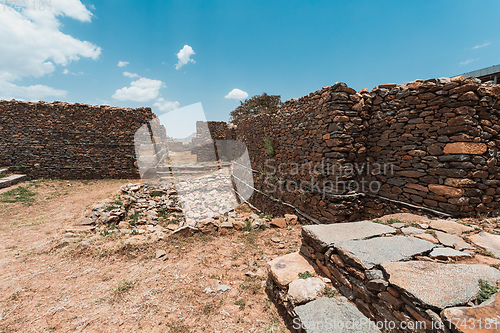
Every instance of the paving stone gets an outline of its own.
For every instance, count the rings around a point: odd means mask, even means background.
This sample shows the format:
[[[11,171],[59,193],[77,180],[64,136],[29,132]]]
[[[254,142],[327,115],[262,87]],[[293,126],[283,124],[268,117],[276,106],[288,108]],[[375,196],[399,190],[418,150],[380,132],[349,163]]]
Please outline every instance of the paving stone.
[[[312,239],[324,250],[339,242],[349,240],[358,240],[386,234],[393,234],[397,231],[391,227],[369,221],[361,221],[363,222],[342,223],[327,225],[316,225],[304,226],[302,229],[302,235]]]
[[[277,219],[273,219],[270,223],[271,226],[279,228],[285,228],[287,225],[285,218],[275,218]]]
[[[295,252],[277,258],[268,263],[268,269],[271,276],[273,280],[279,287],[283,288],[290,284],[293,281],[299,278],[297,274],[307,272],[314,273],[315,271],[309,262],[297,252]]]
[[[431,251],[435,246],[435,244],[418,238],[401,236],[395,236],[391,237],[379,237],[366,240],[359,240],[340,242],[337,245],[338,250],[344,255],[356,262],[361,262],[365,269],[370,269],[377,265],[385,263],[411,259],[413,256],[422,254]]]
[[[303,305],[298,306],[294,309],[298,317],[294,319],[295,328],[303,328],[306,333],[356,333],[361,332],[365,333],[372,332],[380,332],[376,327],[374,323],[370,322],[357,308],[344,297],[330,298],[321,297],[316,300]]]
[[[428,255],[432,258],[435,258],[445,260],[449,258],[457,259],[464,258],[470,258],[471,256],[470,254],[453,249],[449,248],[436,248],[432,250],[432,252]]]
[[[425,230],[419,229],[420,228],[410,227],[405,227],[407,228],[402,228],[401,230],[405,235],[409,235],[416,234],[425,233]]]
[[[499,258],[500,258],[500,236],[491,234],[486,232],[481,232],[478,234],[472,235],[469,239],[474,243],[484,248],[495,256]]]
[[[289,285],[288,292],[288,296],[292,303],[297,305],[305,303],[313,300],[319,297],[322,293],[326,287],[326,283],[322,279],[315,277],[311,277],[306,279],[297,279],[293,281]]]
[[[438,220],[430,220],[429,224],[432,229],[434,229],[453,234],[460,234],[464,232],[470,232],[474,230],[474,228],[466,226],[462,224],[455,222],[447,220],[443,220],[442,219]]]
[[[428,220],[426,217],[414,214],[408,213],[397,213],[395,214],[391,214],[383,216],[378,219],[382,221],[383,222],[387,222],[387,221],[392,219],[401,221],[403,223],[418,223],[427,222]]]
[[[439,241],[432,235],[428,233],[420,233],[422,234],[417,234],[413,235],[414,237],[419,238],[425,240],[426,240],[435,244],[439,244]]]
[[[500,332],[500,322],[499,318],[500,310],[500,293],[496,293],[491,299],[476,307],[456,307],[443,310],[441,316],[447,323],[446,327],[452,327],[462,333],[485,333]]]
[[[470,249],[474,249],[475,248],[466,242],[460,237],[459,236],[445,233],[444,232],[436,231],[435,233],[437,238],[441,244],[446,245],[444,246],[452,247],[458,250]]]
[[[427,307],[441,310],[445,308],[463,305],[475,298],[480,290],[478,280],[483,279],[493,285],[500,279],[500,271],[494,268],[484,265],[448,264],[443,264],[434,262],[420,261],[410,261],[408,262],[397,262],[387,263],[382,265],[383,269],[389,274],[389,283],[401,289],[411,298],[417,299]]]

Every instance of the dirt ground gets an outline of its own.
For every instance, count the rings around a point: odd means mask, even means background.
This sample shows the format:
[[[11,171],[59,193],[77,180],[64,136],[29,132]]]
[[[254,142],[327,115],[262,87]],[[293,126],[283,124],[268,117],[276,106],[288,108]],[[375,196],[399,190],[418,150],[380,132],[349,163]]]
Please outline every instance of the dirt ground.
[[[188,238],[179,237],[156,240],[147,235],[127,235],[118,233],[103,235],[96,232],[81,232],[75,237],[69,237],[67,232],[92,206],[116,192],[122,184],[137,181],[119,180],[91,181],[47,181],[34,183],[27,188],[35,193],[32,204],[0,202],[0,332],[261,332],[288,332],[274,305],[269,300],[263,289],[266,277],[265,264],[277,256],[296,251],[300,242],[300,226],[251,232],[233,231],[224,236],[198,234]],[[167,260],[155,259],[156,250],[166,250]],[[286,243],[282,250],[271,239],[277,237]],[[218,284],[231,287],[226,291],[217,291]]]

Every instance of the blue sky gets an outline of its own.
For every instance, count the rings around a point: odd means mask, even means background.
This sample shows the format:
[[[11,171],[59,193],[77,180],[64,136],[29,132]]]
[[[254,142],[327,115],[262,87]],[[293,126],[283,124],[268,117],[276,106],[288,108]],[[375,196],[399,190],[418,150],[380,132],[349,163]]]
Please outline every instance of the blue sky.
[[[239,105],[239,98],[264,93],[281,95],[283,100],[301,96],[342,80],[355,89],[368,88],[387,82],[404,83],[412,80],[454,75],[494,65],[500,64],[500,43],[497,24],[500,11],[500,1],[208,1],[126,0],[106,1],[52,0],[50,9],[4,10],[0,3],[0,99],[53,100],[128,107],[149,106],[159,113],[201,102],[208,120],[228,120],[230,111]],[[240,90],[228,95],[234,89]]]

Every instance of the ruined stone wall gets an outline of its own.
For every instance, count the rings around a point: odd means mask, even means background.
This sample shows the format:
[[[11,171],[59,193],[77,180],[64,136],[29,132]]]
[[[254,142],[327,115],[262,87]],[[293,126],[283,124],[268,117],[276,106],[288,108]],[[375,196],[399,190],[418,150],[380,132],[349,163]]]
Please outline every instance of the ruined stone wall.
[[[61,103],[62,102],[46,103],[42,102],[36,103],[13,101],[0,101],[0,166],[10,166],[11,170],[21,172],[33,177],[52,177],[66,179],[121,178],[137,178],[139,175],[135,165],[134,134],[141,125],[155,117],[149,108],[136,109]]]
[[[255,187],[280,201],[292,204],[316,219],[326,223],[378,216],[393,212],[402,202],[453,215],[472,216],[479,214],[500,214],[500,167],[497,156],[499,148],[500,86],[480,82],[473,78],[456,77],[451,79],[417,80],[404,85],[386,84],[374,88],[371,92],[366,89],[357,92],[343,84],[327,87],[303,97],[286,102],[276,115],[262,114],[239,122],[235,137],[247,145],[254,171]],[[254,204],[261,208],[275,209],[276,205],[260,194],[253,197]],[[362,198],[359,193],[367,194]]]

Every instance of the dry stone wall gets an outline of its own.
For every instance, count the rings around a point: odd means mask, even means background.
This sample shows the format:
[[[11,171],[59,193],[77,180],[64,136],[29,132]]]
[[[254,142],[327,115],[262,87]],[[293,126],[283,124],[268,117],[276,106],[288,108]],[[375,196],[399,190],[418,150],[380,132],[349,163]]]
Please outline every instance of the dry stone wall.
[[[321,222],[329,223],[358,219],[363,216],[380,216],[394,211],[394,202],[401,202],[452,215],[471,216],[500,213],[500,167],[498,160],[500,122],[500,85],[481,83],[477,79],[461,77],[419,80],[402,85],[382,84],[370,91],[363,89],[358,92],[342,83],[327,87],[303,97],[286,102],[276,115],[261,114],[240,122],[236,130],[236,138],[246,144],[250,154],[256,188],[277,200],[291,204]],[[254,195],[254,203],[263,209],[271,205],[267,195]]]
[[[21,172],[33,177],[53,177],[65,179],[120,178],[137,178],[139,174],[135,165],[134,133],[143,125],[154,117],[150,108],[131,109],[56,102],[52,103],[32,103],[12,100],[13,101],[0,101],[0,165],[10,166],[11,170]]]

